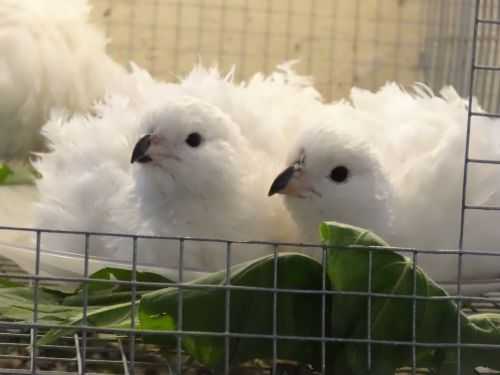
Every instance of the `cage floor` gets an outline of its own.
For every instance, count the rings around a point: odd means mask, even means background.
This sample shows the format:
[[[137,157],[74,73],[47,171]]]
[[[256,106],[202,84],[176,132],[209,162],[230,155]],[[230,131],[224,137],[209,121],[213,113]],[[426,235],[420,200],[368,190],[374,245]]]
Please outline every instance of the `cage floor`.
[[[0,374],[38,374],[42,375],[90,374],[94,375],[109,374],[120,374],[127,375],[131,374],[129,352],[129,337],[105,334],[87,334],[86,341],[86,357],[82,358],[82,334],[76,333],[72,336],[65,336],[48,345],[39,346],[36,358],[36,371],[31,371],[34,364],[30,349],[34,333],[31,329],[15,329],[0,323]],[[144,343],[136,336],[135,341],[133,375],[151,375],[172,374],[176,373],[175,353],[161,353],[158,347]],[[248,363],[243,366],[231,369],[231,375],[265,375],[273,373],[271,363],[256,360]],[[276,375],[311,375],[316,374],[309,367],[292,363],[280,361],[276,367]],[[482,302],[463,305],[463,311],[468,314],[500,311],[499,303]],[[25,273],[13,261],[0,256],[0,276]],[[204,367],[185,363],[182,367],[183,374],[192,375],[212,374],[211,370]],[[432,375],[435,374],[425,369],[418,369],[415,373],[410,369],[402,369],[397,371],[398,375],[414,374],[419,375]],[[476,374],[500,374],[500,372],[487,369],[478,369]],[[488,293],[486,297],[500,298],[500,292]],[[45,331],[39,330],[36,337],[41,337]]]

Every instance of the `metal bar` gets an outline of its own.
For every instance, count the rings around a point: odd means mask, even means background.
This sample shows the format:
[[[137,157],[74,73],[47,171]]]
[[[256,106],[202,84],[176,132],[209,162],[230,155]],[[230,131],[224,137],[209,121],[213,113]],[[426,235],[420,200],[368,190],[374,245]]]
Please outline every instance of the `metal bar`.
[[[476,23],[489,24],[496,25],[500,25],[500,20],[486,19],[479,19],[479,17],[476,21]]]
[[[309,19],[308,32],[309,49],[308,51],[306,64],[308,75],[313,71],[313,61],[314,49],[315,37],[314,39],[315,31],[315,20],[316,16],[315,12],[316,4],[315,0],[310,0],[309,15],[308,14]]]
[[[174,18],[175,20],[175,28],[174,26],[175,33],[174,42],[173,71],[178,74],[178,64],[179,60],[180,50],[179,45],[180,47],[181,32],[181,28],[180,24],[182,20],[182,11],[181,0],[176,0],[176,14]]]
[[[159,6],[159,0],[154,0],[153,7],[153,13],[152,24],[150,28],[151,30],[151,44],[149,50],[149,55],[151,56],[149,60],[149,67],[151,75],[155,76],[157,72],[156,67],[156,58],[155,53],[158,49],[158,37],[159,23],[158,21],[160,4]]]
[[[468,164],[469,163],[486,164],[491,164],[500,165],[500,161],[496,160],[477,159],[476,159],[467,159]]]
[[[184,289],[224,289],[228,288],[234,290],[248,291],[277,292],[285,292],[291,294],[315,294],[355,296],[368,296],[398,299],[409,299],[413,298],[413,295],[381,293],[373,293],[369,294],[366,292],[344,291],[330,290],[323,291],[315,289],[288,289],[256,287],[230,285],[226,287],[225,285],[193,284],[172,284],[181,290]],[[500,302],[500,298],[465,296],[460,296],[461,301],[478,302]],[[432,301],[447,300],[451,300],[455,301],[458,297],[454,296],[447,296],[417,296],[416,298],[420,300]],[[58,328],[65,327],[73,328],[84,327],[88,328],[88,326],[71,326],[55,325],[37,324],[36,327]],[[4,322],[0,321],[0,327],[4,326],[8,326],[12,324],[12,322]],[[27,328],[31,326],[22,326],[18,328]],[[491,279],[495,282],[500,281],[497,279]],[[492,280],[484,280],[486,282]],[[112,283],[119,283],[114,281]],[[124,332],[129,332],[125,330]]]
[[[372,265],[372,261],[373,255],[371,251],[369,251],[368,266],[368,287],[367,285],[368,290],[367,311],[367,337],[368,341],[367,352],[367,373],[370,374],[371,372],[372,351],[371,340],[371,327],[372,305]]]
[[[265,73],[267,73],[269,68],[270,50],[270,29],[272,13],[271,10],[271,4],[272,4],[271,0],[267,0],[266,12],[265,16],[264,39],[263,57],[263,62],[262,66]]]
[[[412,344],[413,342],[412,349],[412,375],[416,375],[417,365],[416,344],[415,346],[416,340],[416,311],[417,281],[417,253],[413,253],[413,262],[412,266],[413,276],[413,288],[412,311]]]
[[[274,335],[270,334],[262,334],[236,333],[232,332],[228,335],[232,338],[242,338],[288,340],[299,340],[315,342],[321,342],[323,338],[315,336]],[[374,344],[410,346],[414,345],[411,341],[382,340],[374,339],[355,339],[331,337],[327,337],[323,339],[330,343],[353,343],[366,344],[370,343]],[[138,330],[138,329],[131,330],[115,328],[85,327],[90,331],[115,333],[120,332],[128,332],[133,331],[137,333],[159,336],[177,336],[177,331]],[[421,347],[455,348],[459,345],[455,342],[416,342],[415,345]],[[181,331],[183,334],[202,337],[224,337],[226,333],[222,332],[196,331]],[[487,344],[465,343],[460,343],[461,348],[496,349],[500,349],[500,344]],[[17,325],[25,328],[32,324],[17,323]],[[76,328],[71,326],[57,326],[54,328]]]
[[[133,237],[132,260],[132,269],[131,292],[131,317],[130,315],[131,323],[131,328],[135,328],[135,305],[137,297],[136,295],[137,281],[137,244],[137,237]],[[130,334],[129,357],[129,373],[134,374],[135,363],[135,335],[132,331]]]
[[[129,31],[127,41],[128,41],[127,48],[127,56],[129,61],[134,60],[133,56],[134,44],[133,46],[134,36],[134,29],[135,29],[133,21],[135,19],[136,9],[136,2],[131,2],[129,3],[130,9],[130,16],[128,26],[127,24]]]
[[[495,108],[500,111],[500,90],[498,89],[500,86],[500,74],[492,74],[492,78],[489,82],[489,89],[490,105],[489,109],[491,112]],[[500,45],[500,27],[496,27],[496,36],[492,38],[490,42],[494,44],[494,48],[490,48],[490,56],[492,60],[489,65],[496,66],[500,65],[500,53],[499,49]],[[493,16],[495,9],[493,8],[497,5],[497,16],[500,20],[500,7],[498,7],[498,2],[495,3],[491,0],[491,13]],[[496,94],[497,99],[496,108],[493,99]],[[489,27],[492,29],[494,27]]]
[[[463,209],[480,210],[491,211],[496,211],[500,210],[500,207],[491,206],[487,206],[469,205],[465,205],[464,204]]]
[[[218,58],[218,62],[221,67],[224,65],[224,57],[225,53],[224,48],[225,44],[224,43],[225,28],[226,18],[226,2],[221,2],[220,7],[219,33]]]
[[[465,209],[473,206],[467,206],[466,201],[468,174],[468,165],[466,161],[469,157],[470,136],[472,116],[471,114],[473,101],[473,99],[475,72],[474,67],[476,63],[476,54],[478,31],[478,25],[480,4],[480,0],[475,0],[475,6],[474,25],[472,46],[471,61],[470,78],[469,87],[467,124],[465,146],[465,158],[463,171],[464,174],[462,188],[462,207],[460,217],[459,251],[463,249],[464,230],[465,220]],[[460,323],[461,311],[461,300],[456,300],[458,310],[456,327],[457,331],[457,374],[461,375],[461,327]],[[461,295],[462,272],[463,254],[459,254],[458,263],[457,297]]]
[[[231,242],[227,242],[226,257],[226,274],[225,287],[226,285],[225,294],[225,332],[228,334],[230,333],[230,293],[231,289],[227,287],[230,286],[231,268]],[[224,348],[225,346],[224,355],[224,373],[227,375],[229,374],[229,363],[230,341],[229,336],[230,335],[226,335],[224,339]]]
[[[471,117],[472,116],[484,117],[495,118],[500,118],[500,113],[489,113],[477,112],[473,111],[469,113]]]
[[[141,235],[139,236],[134,234],[101,232],[95,232],[91,231],[87,232],[83,231],[44,229],[38,229],[22,227],[0,226],[0,231],[3,230],[27,232],[62,233],[60,234],[76,234],[98,236],[132,238],[136,237],[143,239],[157,239],[183,241],[204,242],[227,243],[228,239],[199,238],[178,236],[163,236]],[[229,242],[234,244],[265,245],[270,245],[302,247],[316,247],[320,248],[324,245],[319,244],[294,242],[280,242],[258,241],[237,241],[233,240]]]
[[[37,367],[37,358],[38,354],[37,343],[37,326],[31,328],[31,361],[30,365],[32,374],[36,375]],[[35,271],[35,275],[39,277],[40,270],[40,266],[41,232],[36,230],[36,248]],[[33,323],[37,324],[38,319],[39,289],[39,280],[35,278],[34,283],[34,302]]]
[[[87,326],[88,301],[88,281],[83,281],[83,311],[82,324]],[[83,330],[82,333],[82,337],[83,353],[80,353],[82,362],[82,366],[80,372],[81,375],[84,375],[86,372],[87,346],[87,331]],[[89,235],[85,235],[85,248],[84,255],[85,259],[84,264],[84,279],[88,280],[88,267],[90,251],[89,247],[89,243],[90,239]]]
[[[183,302],[183,288],[181,287],[183,282],[183,267],[184,245],[184,240],[179,240],[179,278],[178,301],[177,322],[176,337],[177,341],[176,354],[177,363],[176,364],[177,374],[182,374],[182,357],[181,353],[182,349],[182,336],[183,332],[182,328],[183,324],[183,308],[182,310]]]
[[[322,310],[321,314],[322,318],[321,323],[321,338],[323,339],[321,342],[321,374],[324,375],[326,374],[326,344],[324,340],[326,336],[326,293],[321,293],[322,303]],[[322,254],[322,292],[327,291],[326,290],[326,275],[327,271],[326,262],[326,247],[324,247]]]
[[[240,66],[240,75],[245,76],[246,74],[246,57],[245,59],[246,54],[245,52],[247,48],[247,33],[243,32],[241,33],[240,50],[238,56],[239,56]],[[248,22],[247,18],[248,10],[249,9],[248,4],[249,0],[244,0],[242,11],[243,15],[242,26],[242,30],[246,30],[248,26]]]
[[[272,342],[272,350],[273,354],[272,361],[272,370],[271,374],[276,375],[277,373],[276,368],[277,370],[277,341],[275,337],[277,336],[277,291],[273,291],[273,295],[272,328],[273,335]],[[278,282],[278,255],[277,248],[276,245],[273,249],[273,288],[277,290]]]
[[[500,71],[500,67],[489,66],[481,65],[474,65],[474,69],[476,70],[491,71],[495,71],[493,72]]]
[[[348,245],[346,246],[336,246],[337,249],[348,250],[365,250],[369,249],[375,251],[394,251],[411,253],[415,252],[433,254],[448,253],[446,254],[460,253],[467,254],[466,250],[440,249],[435,250],[418,248],[386,246],[372,246]],[[253,241],[229,241],[233,244],[264,245],[283,247],[306,248],[317,248],[319,252],[324,245],[316,243],[299,243],[277,242]],[[124,235],[123,237],[133,238],[134,237],[148,239],[148,238],[157,239],[179,240],[197,242],[213,242],[226,244],[229,240],[219,240],[184,237],[162,237],[148,236]],[[37,278],[41,280],[68,281],[83,281],[82,278],[61,277],[29,276],[20,274],[18,275],[7,275],[10,277],[31,279],[34,280]],[[469,251],[470,254],[500,256],[497,251]],[[48,230],[48,233],[84,234],[87,232],[58,231],[52,232]],[[111,236],[113,234],[92,232],[88,232],[89,235],[96,236]],[[89,257],[90,259],[103,260],[116,260],[109,258],[93,257]],[[0,227],[0,231],[4,229],[7,230],[18,230],[22,231],[22,229],[16,228]],[[106,280],[90,279],[93,282],[106,282]],[[80,255],[71,253],[75,258],[85,258]],[[141,264],[141,266],[158,266],[153,264]],[[47,251],[48,253],[71,254],[62,252],[53,252]],[[130,266],[130,262],[117,262],[126,265]],[[174,285],[171,283],[164,283],[164,285]],[[492,207],[494,210],[498,207]],[[198,268],[194,271],[200,271]],[[39,231],[44,232],[44,230]]]

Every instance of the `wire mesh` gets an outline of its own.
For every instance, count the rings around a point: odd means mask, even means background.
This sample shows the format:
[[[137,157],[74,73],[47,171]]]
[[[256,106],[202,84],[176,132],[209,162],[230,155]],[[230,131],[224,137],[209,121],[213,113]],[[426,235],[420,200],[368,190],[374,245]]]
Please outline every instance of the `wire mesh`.
[[[112,40],[110,50],[120,61],[135,60],[158,76],[171,79],[174,74],[187,72],[199,56],[206,62],[217,61],[224,69],[235,63],[240,79],[256,71],[269,72],[276,63],[293,58],[301,58],[300,71],[315,76],[317,86],[327,98],[341,98],[353,84],[375,89],[388,79],[408,84],[416,80],[427,82],[436,90],[444,84],[453,84],[461,94],[469,97],[462,208],[462,235],[465,229],[467,211],[492,211],[500,208],[469,204],[466,199],[468,171],[471,164],[499,164],[500,161],[471,158],[468,152],[469,136],[475,117],[500,117],[500,2],[493,0],[424,0],[414,1],[390,0],[356,1],[346,0],[214,1],[200,0],[93,0],[95,19],[103,24]],[[183,337],[221,336],[224,343],[224,359],[220,373],[298,373],[302,374],[327,373],[327,346],[335,342],[354,342],[366,345],[367,373],[372,369],[372,348],[377,345],[394,345],[410,347],[412,367],[397,371],[406,374],[429,374],[430,370],[416,368],[418,348],[428,346],[455,347],[459,359],[464,348],[475,347],[499,351],[500,345],[481,345],[461,342],[461,326],[457,318],[457,342],[430,343],[418,341],[416,312],[418,303],[429,298],[417,295],[416,269],[420,254],[444,254],[420,249],[402,249],[413,261],[413,291],[409,296],[372,292],[372,262],[374,249],[369,250],[368,291],[334,292],[327,290],[326,249],[320,246],[302,245],[322,253],[322,290],[282,290],[278,284],[278,254],[284,244],[269,244],[274,258],[273,288],[243,287],[231,284],[231,257],[233,242],[220,241],[226,252],[225,282],[221,285],[194,285],[185,281],[183,265],[184,243],[194,239],[172,238],[178,242],[179,262],[177,283],[150,283],[137,281],[137,241],[143,237],[129,236],[133,244],[131,257],[132,277],[131,281],[101,280],[103,284],[130,286],[132,307],[137,295],[137,287],[178,288],[177,314],[178,318],[175,330],[168,332],[145,332],[151,335],[168,335],[176,340],[175,350],[165,353],[156,345],[143,342],[144,332],[138,329],[135,309],[131,308],[130,326],[123,328],[93,327],[88,319],[90,237],[111,234],[81,233],[85,241],[82,276],[78,277],[61,277],[43,274],[44,261],[39,238],[49,231],[32,230],[36,238],[34,268],[27,273],[5,258],[0,263],[0,277],[32,285],[34,293],[32,323],[18,323],[6,320],[0,322],[0,374],[49,374],[153,374],[210,373],[209,369],[189,361],[183,349]],[[315,337],[282,335],[279,330],[279,296],[284,293],[312,294],[321,296],[321,332]],[[46,324],[39,317],[39,298],[43,287],[61,283],[72,285],[83,284],[82,321],[77,327]],[[221,332],[185,331],[183,324],[183,291],[197,288],[204,291],[218,289],[224,292],[224,326]],[[327,333],[326,304],[332,295],[362,296],[367,298],[366,338],[356,339],[329,337]],[[233,292],[272,293],[272,326],[270,332],[263,334],[235,332],[231,331]],[[372,307],[377,299],[411,300],[412,323],[410,341],[378,340],[372,337]],[[450,255],[458,255],[458,284],[455,292],[445,297],[433,297],[434,301],[452,300],[466,315],[500,311],[500,291],[473,297],[462,295],[462,255],[489,257],[499,256],[496,252],[464,251],[461,237],[459,250],[444,252]],[[303,364],[283,362],[279,357],[279,345],[287,339],[321,343],[321,367],[313,370]],[[260,339],[271,343],[273,357],[251,363],[244,368],[231,367],[231,340]],[[76,334],[65,335],[49,345],[39,345],[39,339],[51,328],[72,328]],[[471,96],[476,96],[487,112],[474,111]],[[486,369],[478,369],[476,373],[499,373]],[[461,374],[461,360],[457,361],[456,373]],[[4,232],[17,228],[0,228],[0,238]],[[288,244],[299,249],[301,244]]]
[[[327,373],[325,347],[333,343],[346,342],[366,344],[367,372],[372,366],[371,353],[373,347],[381,344],[411,347],[413,367],[397,370],[401,374],[433,374],[430,370],[416,367],[418,349],[423,347],[482,348],[490,350],[500,350],[500,345],[445,341],[441,342],[427,342],[417,339],[416,305],[422,301],[453,301],[464,306],[465,314],[500,311],[500,292],[482,296],[464,296],[459,293],[438,297],[425,297],[417,294],[417,273],[413,272],[413,290],[409,295],[375,292],[372,288],[372,260],[374,252],[388,249],[376,247],[369,247],[368,287],[367,291],[334,291],[326,289],[326,250],[324,246],[308,244],[293,244],[295,250],[321,253],[322,275],[322,288],[318,290],[283,289],[278,283],[278,254],[290,244],[270,244],[270,252],[273,256],[273,282],[271,288],[235,285],[231,284],[231,249],[240,242],[168,237],[177,240],[181,258],[178,282],[149,282],[136,280],[137,245],[133,247],[132,280],[90,280],[86,265],[81,277],[61,277],[45,274],[44,251],[40,252],[39,243],[35,248],[35,272],[30,274],[16,267],[12,261],[4,259],[0,266],[0,276],[4,279],[28,283],[38,290],[62,283],[80,283],[85,292],[81,322],[75,325],[47,323],[38,314],[41,304],[37,297],[33,302],[33,318],[31,323],[21,323],[4,319],[0,323],[0,373],[7,374],[21,373],[28,374],[105,374],[137,374],[214,373],[207,368],[189,361],[183,350],[185,337],[221,337],[224,341],[224,363],[220,373],[232,374],[291,373],[311,374],[316,373]],[[144,285],[158,289],[172,287],[179,289],[177,305],[177,324],[175,329],[170,331],[145,331],[138,328],[132,312],[130,326],[118,328],[95,326],[88,319],[88,289],[90,281],[106,285],[125,285],[131,288],[131,302],[137,298],[136,290]],[[226,249],[225,282],[219,285],[202,283],[192,284],[183,280],[182,256],[185,242],[193,240],[215,242]],[[365,338],[332,337],[326,334],[326,300],[335,295],[367,297],[368,318]],[[183,290],[223,290],[225,297],[224,329],[220,331],[189,330],[183,327]],[[291,335],[282,333],[279,328],[283,313],[278,313],[283,306],[277,301],[282,294],[318,295],[322,300],[321,332],[316,336]],[[399,341],[372,337],[372,305],[378,299],[411,301],[412,317],[412,341]],[[232,302],[231,294],[240,291],[249,292],[248,304],[252,303],[252,293],[271,293],[273,297],[272,316],[272,326],[270,332],[247,332],[235,331],[229,314]],[[319,369],[311,369],[307,364],[291,363],[280,358],[280,346],[284,341],[299,340],[312,343],[320,342],[322,363]],[[236,367],[231,362],[231,340],[256,340],[263,343],[267,340],[272,344],[272,359],[259,359],[242,367]],[[177,344],[166,353],[157,345],[143,342],[145,335],[169,336],[175,338]],[[68,329],[77,333],[66,334],[53,343],[40,345],[40,336],[55,328]],[[441,251],[428,251],[421,249],[398,249],[409,254],[415,271],[418,264],[418,254],[425,253],[441,254]],[[38,243],[44,234],[55,231],[19,229],[24,232],[33,232]],[[100,235],[96,233],[81,233],[89,245],[88,237]],[[498,252],[483,252],[483,256],[500,256]],[[478,369],[478,374],[495,373],[488,369]],[[0,227],[0,234],[16,228]],[[136,245],[139,237],[127,235]],[[88,245],[85,250],[87,264],[89,251]],[[337,310],[343,307],[333,307],[332,314]],[[458,366],[457,374],[463,373]],[[464,254],[472,253],[463,249]],[[360,247],[360,251],[368,250]]]

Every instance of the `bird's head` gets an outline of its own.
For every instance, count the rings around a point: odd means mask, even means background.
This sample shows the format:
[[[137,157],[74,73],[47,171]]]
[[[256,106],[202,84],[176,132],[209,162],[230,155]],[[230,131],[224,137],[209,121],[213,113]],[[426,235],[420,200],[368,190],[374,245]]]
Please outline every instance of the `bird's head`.
[[[297,141],[288,156],[288,166],[275,178],[268,195],[281,194],[285,195],[285,203],[299,226],[309,233],[304,240],[316,241],[318,237],[318,226],[322,221],[333,220],[364,227],[374,230],[380,230],[377,222],[388,226],[390,218],[389,200],[392,194],[389,181],[376,155],[352,124],[336,124],[320,122],[303,130],[298,136]]]
[[[183,194],[196,196],[202,198],[214,198],[221,192],[228,191],[235,181],[239,180],[244,171],[238,156],[244,140],[232,120],[217,108],[195,98],[184,96],[168,98],[146,112],[139,126],[139,133],[131,155],[133,175],[139,190],[155,192],[168,195],[172,199],[176,199],[176,195]]]

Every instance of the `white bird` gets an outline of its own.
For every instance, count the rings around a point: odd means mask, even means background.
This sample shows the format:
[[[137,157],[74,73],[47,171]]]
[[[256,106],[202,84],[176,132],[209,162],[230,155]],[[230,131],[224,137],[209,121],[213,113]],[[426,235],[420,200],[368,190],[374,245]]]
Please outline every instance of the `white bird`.
[[[180,236],[241,241],[256,240],[277,241],[286,229],[287,215],[280,203],[270,204],[265,200],[266,186],[261,182],[272,177],[274,165],[264,153],[254,148],[241,133],[237,125],[218,108],[191,97],[180,96],[171,98],[154,109],[139,124],[141,136],[133,151],[130,183],[124,185],[126,195],[118,194],[117,208],[111,216],[116,225],[135,233],[146,235]],[[189,269],[215,271],[226,267],[226,244],[185,241],[184,246],[184,266]],[[179,252],[175,241],[153,241],[144,241],[139,258],[151,264],[165,264],[177,269]],[[269,253],[271,246],[233,245],[231,263],[236,264]],[[127,246],[119,246],[120,257],[131,258],[130,240]],[[169,251],[164,250],[169,242],[171,247]]]
[[[345,112],[335,109],[339,104],[331,104],[330,114],[315,121],[300,135],[289,156],[290,166],[275,181],[270,193],[283,193],[288,208],[304,234],[303,240],[317,241],[317,225],[325,220],[343,221],[373,230],[393,246],[412,247],[427,249],[457,249],[459,238],[466,128],[467,122],[467,103],[450,87],[443,88],[439,98],[422,85],[416,85],[413,95],[390,82],[376,93],[354,88],[351,93],[352,108]],[[465,223],[464,249],[498,251],[500,240],[497,228],[500,218],[497,211],[467,211]],[[469,164],[468,205],[500,206],[499,188],[500,180],[493,166]],[[500,155],[498,125],[488,118],[474,118],[471,135],[470,158],[498,160]],[[420,255],[417,263],[436,280],[443,283],[457,283],[458,257],[447,255]],[[474,256],[463,256],[463,278],[468,281],[500,277],[500,257]],[[474,110],[481,111],[475,102]]]
[[[38,183],[42,201],[35,207],[35,226],[45,228],[139,234],[217,238],[228,240],[256,240],[279,241],[289,230],[286,212],[280,201],[268,202],[266,195],[267,187],[265,182],[271,180],[278,165],[265,152],[254,147],[242,133],[239,125],[220,109],[202,100],[183,94],[182,85],[151,83],[147,78],[136,80],[144,86],[129,98],[119,95],[110,96],[95,109],[95,116],[76,115],[68,120],[59,113],[43,129],[49,140],[50,153],[42,154],[35,165],[43,177]],[[212,271],[225,267],[226,244],[210,244],[185,241],[185,268]],[[139,240],[139,262],[177,269],[178,256],[177,243],[170,241],[171,246],[166,249],[167,241]],[[91,254],[131,260],[131,240],[103,239],[91,235]],[[43,234],[41,247],[56,250],[83,253],[84,236],[67,236]],[[270,246],[234,245],[232,263],[238,263],[270,252]]]
[[[276,177],[269,191],[269,195],[279,193],[284,195],[284,201],[298,226],[297,241],[318,243],[319,235],[319,224],[326,220],[334,220],[364,227],[379,233],[384,232],[391,226],[392,220],[391,203],[392,189],[387,172],[370,140],[360,128],[365,118],[345,102],[339,102],[333,105],[325,106],[310,119],[310,124],[302,129],[296,137],[296,141],[289,151],[286,169]]]
[[[64,108],[70,113],[87,110],[98,100],[102,98],[109,87],[120,86],[127,72],[107,55],[106,50],[107,41],[103,33],[88,21],[90,9],[87,0],[0,0],[0,98],[0,133],[0,159],[26,159],[31,150],[40,150],[42,146],[42,138],[39,133],[42,126],[48,119],[50,110],[57,108]]]

